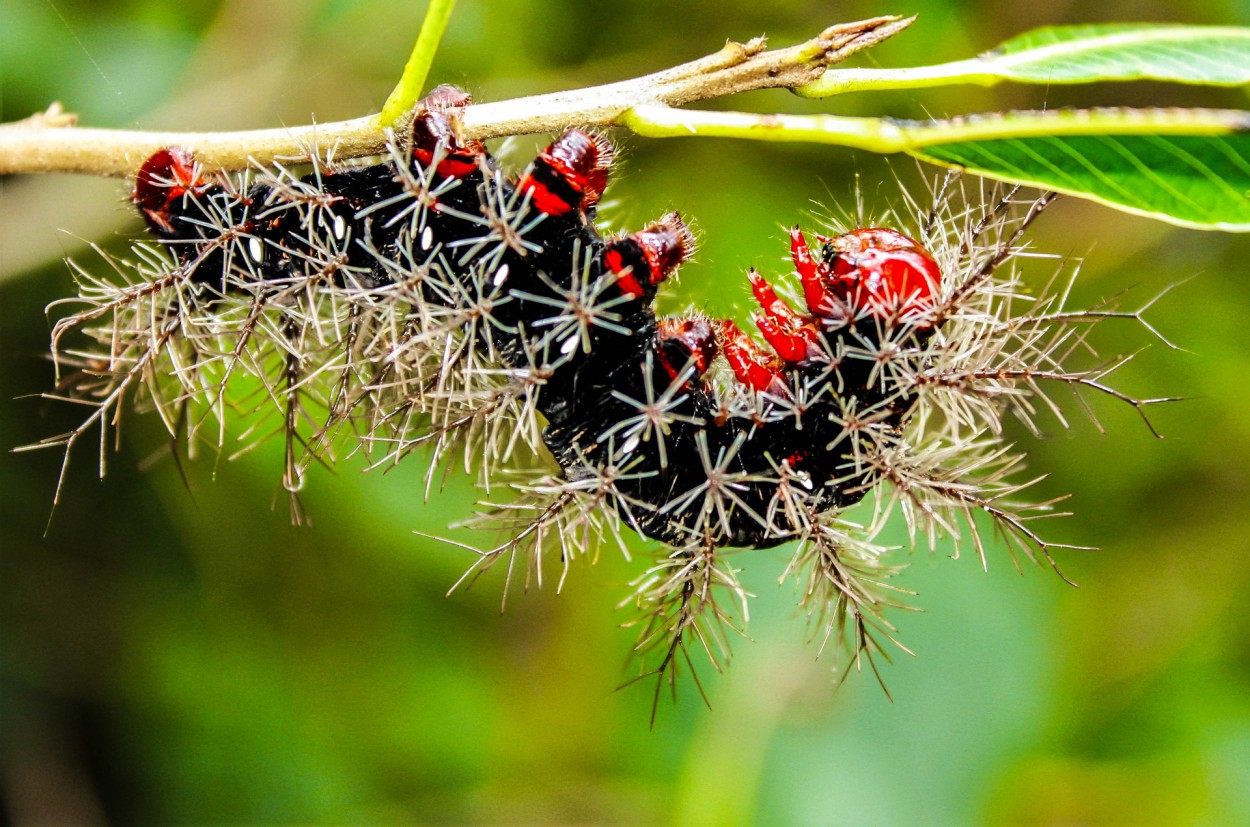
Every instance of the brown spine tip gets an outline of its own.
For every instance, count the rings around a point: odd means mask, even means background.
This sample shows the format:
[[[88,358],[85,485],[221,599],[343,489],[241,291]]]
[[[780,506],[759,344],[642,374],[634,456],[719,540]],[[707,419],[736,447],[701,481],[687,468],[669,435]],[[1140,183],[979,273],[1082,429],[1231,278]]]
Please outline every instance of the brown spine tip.
[[[651,228],[664,228],[673,236],[679,245],[678,258],[675,266],[693,258],[696,250],[697,243],[694,233],[682,218],[679,212],[673,211],[662,216]]]
[[[470,93],[452,85],[444,84],[433,88],[417,105],[417,110],[434,111],[447,113],[468,107],[472,102],[472,97]]]

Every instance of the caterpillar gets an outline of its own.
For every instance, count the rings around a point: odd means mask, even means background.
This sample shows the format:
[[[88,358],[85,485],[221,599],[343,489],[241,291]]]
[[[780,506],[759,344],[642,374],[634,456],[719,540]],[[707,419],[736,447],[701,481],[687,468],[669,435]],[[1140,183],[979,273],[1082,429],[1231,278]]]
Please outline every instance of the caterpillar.
[[[57,322],[52,338],[58,365],[79,370],[58,392],[94,406],[81,427],[45,442],[69,450],[94,425],[105,438],[115,412],[135,396],[194,444],[236,406],[279,417],[287,445],[283,483],[295,496],[309,464],[358,450],[380,467],[421,448],[428,452],[427,489],[458,452],[489,491],[504,466],[523,456],[549,456],[548,465],[481,513],[478,523],[510,532],[503,544],[478,553],[467,579],[502,559],[524,561],[528,577],[542,583],[544,558],[557,548],[564,572],[579,552],[631,530],[667,549],[635,584],[646,673],[672,677],[693,641],[717,663],[747,611],[729,552],[797,543],[787,574],[802,574],[802,598],[824,643],[833,638],[870,658],[894,632],[882,612],[897,601],[887,579],[899,568],[873,539],[897,507],[916,541],[966,540],[985,558],[975,515],[986,513],[1016,549],[1054,564],[1051,544],[1030,527],[1052,504],[1018,504],[1020,456],[1003,437],[1002,417],[1010,411],[1032,428],[1040,406],[1060,411],[1045,394],[1047,384],[1112,394],[1142,411],[1151,403],[1113,391],[1102,380],[1119,362],[1076,370],[1064,364],[1087,340],[1087,327],[1109,317],[1142,318],[1107,305],[1080,312],[1063,307],[1064,289],[1028,300],[1016,280],[1025,231],[1052,201],[1050,193],[1026,200],[1015,187],[971,204],[954,197],[958,176],[944,177],[908,232],[880,221],[809,236],[795,226],[788,237],[804,313],[757,270],[746,274],[764,347],[731,320],[657,317],[652,304],[663,283],[694,253],[694,234],[675,211],[637,232],[603,237],[595,222],[615,154],[606,137],[574,128],[557,137],[519,177],[507,174],[481,143],[462,137],[457,116],[470,97],[441,86],[424,99],[383,163],[350,168],[312,150],[311,173],[276,165],[233,178],[203,169],[188,150],[167,146],[141,165],[131,197],[153,237],[113,264],[109,279],[72,263],[86,308]],[[59,342],[73,330],[85,330],[98,345],[67,354]],[[260,390],[250,403],[232,400],[227,389],[247,375]],[[848,507],[871,500],[867,526],[846,521]]]

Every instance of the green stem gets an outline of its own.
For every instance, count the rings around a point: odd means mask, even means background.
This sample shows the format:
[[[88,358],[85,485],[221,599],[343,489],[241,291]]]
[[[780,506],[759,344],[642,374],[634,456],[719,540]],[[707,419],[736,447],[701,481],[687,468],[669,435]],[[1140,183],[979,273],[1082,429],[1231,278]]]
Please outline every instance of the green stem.
[[[980,140],[1075,135],[1219,135],[1250,128],[1250,114],[1240,111],[1151,109],[1147,110],[1100,109],[1009,112],[1001,115],[976,116],[923,122],[868,117],[772,115],[678,109],[660,105],[635,105],[616,122],[645,137],[726,137],[779,142],[803,142],[839,145],[880,153],[913,152],[932,145]]]
[[[800,96],[810,98],[823,98],[851,92],[914,89],[961,84],[994,85],[1005,79],[992,65],[978,58],[921,67],[892,69],[877,69],[855,68],[828,71],[816,81],[793,91]]]
[[[431,66],[455,5],[455,0],[431,0],[419,34],[399,82],[386,101],[379,116],[379,125],[384,128],[394,125],[399,118],[413,109],[422,96]]]

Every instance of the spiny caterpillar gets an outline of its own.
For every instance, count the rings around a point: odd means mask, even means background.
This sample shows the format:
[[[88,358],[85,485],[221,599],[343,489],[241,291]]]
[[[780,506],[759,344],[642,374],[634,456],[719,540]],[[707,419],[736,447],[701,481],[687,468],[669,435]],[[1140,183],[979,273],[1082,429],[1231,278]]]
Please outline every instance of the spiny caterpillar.
[[[116,282],[74,266],[87,308],[57,323],[52,338],[58,361],[81,369],[61,393],[95,407],[80,428],[45,443],[70,449],[93,425],[105,432],[128,397],[139,397],[194,444],[235,408],[278,416],[286,441],[285,486],[295,493],[309,464],[360,449],[376,468],[420,448],[428,451],[427,489],[457,451],[489,490],[511,459],[548,454],[556,465],[518,483],[476,522],[510,531],[507,541],[478,555],[466,578],[505,558],[541,584],[544,558],[558,549],[561,565],[625,527],[666,544],[667,552],[635,583],[646,673],[671,678],[693,641],[716,662],[728,651],[724,633],[746,618],[746,598],[727,551],[798,541],[788,573],[803,578],[802,598],[824,643],[832,637],[870,658],[893,630],[881,612],[895,602],[886,579],[899,568],[873,540],[897,505],[913,538],[966,540],[985,558],[976,516],[984,512],[1013,548],[1051,561],[1052,548],[1031,526],[1052,504],[1015,504],[1021,458],[1002,437],[1002,417],[1010,411],[1034,429],[1035,399],[1063,417],[1042,391],[1049,384],[1108,393],[1139,408],[1158,400],[1135,400],[1101,383],[1121,360],[1080,371],[1063,363],[1086,348],[1088,327],[1107,317],[1140,318],[1140,312],[1066,310],[1063,295],[1028,299],[1015,277],[1025,231],[1052,199],[1019,200],[1018,188],[997,191],[985,202],[962,207],[955,174],[940,181],[930,209],[914,206],[909,233],[876,224],[818,236],[815,249],[797,227],[789,237],[807,314],[799,313],[754,269],[747,275],[767,351],[732,322],[701,316],[657,319],[652,306],[660,284],[691,256],[694,238],[679,214],[670,213],[639,232],[603,238],[595,228],[596,206],[604,192],[614,152],[604,137],[572,128],[558,138],[516,179],[503,172],[481,143],[462,137],[458,117],[469,96],[441,86],[419,105],[408,133],[392,141],[386,164],[340,168],[314,151],[309,175],[274,166],[234,178],[205,171],[189,152],[172,146],[156,153],[140,168],[132,197],[158,243],[138,243],[130,260],[112,260]],[[58,343],[72,329],[86,329],[98,347],[66,356]],[[843,520],[843,511],[868,497],[873,507],[864,527]],[[251,387],[253,396],[235,399],[227,388]],[[716,602],[724,593],[740,606],[733,612]]]

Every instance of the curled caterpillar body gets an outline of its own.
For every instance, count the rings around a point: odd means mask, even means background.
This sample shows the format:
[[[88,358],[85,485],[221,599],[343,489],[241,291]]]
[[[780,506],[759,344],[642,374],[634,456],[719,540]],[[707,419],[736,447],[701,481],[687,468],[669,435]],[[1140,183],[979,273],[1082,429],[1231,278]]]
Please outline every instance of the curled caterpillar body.
[[[656,319],[652,306],[657,286],[693,252],[693,237],[676,212],[635,234],[604,240],[594,228],[593,211],[606,185],[612,150],[603,138],[571,129],[545,149],[518,182],[501,175],[482,145],[457,139],[454,110],[464,102],[440,90],[414,121],[411,176],[429,175],[423,222],[405,221],[404,176],[389,164],[301,179],[301,186],[316,187],[339,252],[337,282],[390,287],[398,274],[436,269],[457,293],[478,294],[489,305],[490,323],[477,330],[476,348],[514,368],[534,370],[541,378],[533,402],[547,422],[542,439],[571,480],[600,475],[609,467],[621,467],[618,508],[626,521],[647,536],[678,546],[694,543],[763,548],[792,539],[800,528],[769,518],[779,473],[796,475],[813,492],[812,507],[821,511],[858,502],[872,486],[870,471],[850,467],[861,437],[846,439],[838,415],[845,399],[853,399],[885,429],[899,429],[913,399],[871,376],[871,363],[844,354],[851,341],[913,345],[927,337],[926,313],[940,281],[937,264],[916,242],[891,229],[867,229],[821,240],[822,250],[814,255],[796,227],[792,251],[812,316],[798,315],[753,271],[749,277],[762,310],[756,322],[776,353],[768,354],[731,322]],[[142,167],[133,197],[154,234],[163,239],[196,279],[226,286],[240,267],[209,247],[220,236],[217,224],[206,226],[188,202],[216,202],[224,224],[241,227],[248,237],[248,278],[277,284],[291,278],[317,253],[294,201],[270,185],[256,184],[243,195],[202,181],[185,152],[172,147],[156,154]],[[748,393],[761,398],[748,409],[725,400],[704,377],[721,352]],[[485,251],[482,222],[493,202],[519,205],[509,225],[492,227],[500,244]],[[732,483],[730,507],[710,510],[701,494],[719,476]],[[656,417],[656,438],[646,439],[628,425],[642,415]],[[442,284],[424,290],[426,302],[457,305]],[[793,406],[798,397],[805,400],[801,423]]]
[[[1064,289],[1027,300],[1016,279],[1026,231],[1052,198],[1023,199],[1017,189],[967,193],[955,174],[938,181],[930,207],[914,203],[884,220],[852,222],[827,235],[790,231],[795,301],[782,281],[751,270],[741,282],[753,298],[760,341],[729,319],[657,318],[652,304],[661,285],[693,253],[693,237],[680,215],[671,212],[635,233],[603,237],[594,224],[614,155],[604,137],[574,129],[559,137],[519,176],[509,175],[479,143],[461,137],[457,115],[468,95],[442,86],[423,101],[404,140],[393,140],[386,162],[367,167],[336,167],[313,151],[307,175],[275,166],[232,178],[200,168],[191,152],[169,146],[139,169],[132,198],[157,243],[140,243],[103,278],[75,265],[84,309],[56,323],[53,346],[59,365],[81,369],[68,388],[93,411],[79,428],[45,443],[71,449],[92,426],[105,433],[132,398],[155,408],[175,435],[220,441],[225,429],[204,427],[231,414],[279,418],[287,441],[283,483],[295,496],[308,465],[347,450],[383,467],[421,448],[429,455],[428,486],[458,452],[488,492],[523,456],[553,457],[554,467],[508,485],[513,496],[487,502],[478,522],[508,532],[508,540],[478,554],[470,573],[523,556],[527,581],[540,581],[553,546],[565,571],[579,552],[628,528],[666,544],[667,551],[634,584],[643,619],[639,650],[658,653],[652,670],[671,675],[687,642],[696,639],[715,661],[728,649],[721,632],[744,619],[746,598],[727,551],[798,541],[789,572],[803,578],[802,598],[825,639],[836,634],[854,651],[872,654],[892,629],[881,613],[896,602],[885,580],[898,569],[874,540],[891,511],[901,510],[914,541],[967,540],[984,557],[976,516],[986,514],[1014,549],[1054,564],[1049,544],[1032,527],[1050,505],[1020,502],[1019,455],[1003,438],[1002,418],[1009,412],[1033,429],[1039,410],[1061,411],[1046,395],[1047,387],[1110,394],[1142,410],[1150,402],[1119,394],[1101,380],[1120,361],[1072,368],[1098,321],[1141,313],[1063,308]],[[65,353],[59,342],[73,330],[84,330],[96,346]],[[873,506],[866,526],[846,522],[843,509],[867,499]],[[251,376],[259,398],[230,395],[239,375]],[[743,608],[731,613],[717,601],[725,593]]]

